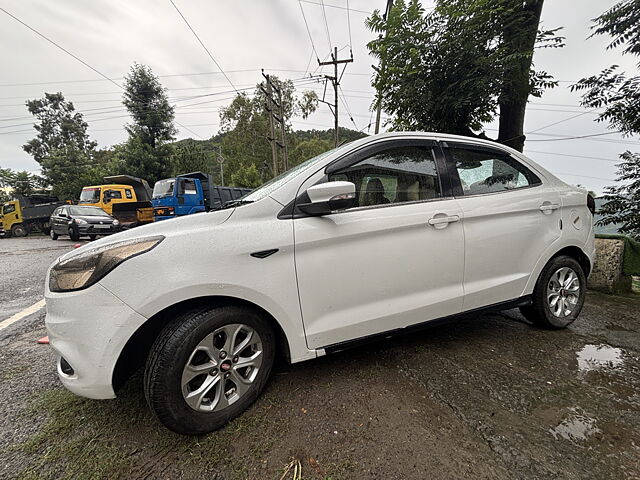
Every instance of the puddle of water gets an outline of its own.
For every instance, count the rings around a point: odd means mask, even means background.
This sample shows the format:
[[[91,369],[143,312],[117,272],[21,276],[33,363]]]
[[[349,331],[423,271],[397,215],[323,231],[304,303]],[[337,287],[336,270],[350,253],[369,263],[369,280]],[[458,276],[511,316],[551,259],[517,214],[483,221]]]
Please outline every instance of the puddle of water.
[[[560,424],[553,428],[549,429],[549,431],[557,441],[560,438],[575,442],[585,441],[590,436],[601,431],[596,426],[596,421],[593,419],[581,413],[575,408],[570,408],[570,413]]]
[[[600,370],[613,369],[622,365],[623,361],[623,353],[621,349],[604,344],[596,345],[589,344],[584,346],[582,350],[577,353],[578,368],[581,373],[586,373],[595,370]]]

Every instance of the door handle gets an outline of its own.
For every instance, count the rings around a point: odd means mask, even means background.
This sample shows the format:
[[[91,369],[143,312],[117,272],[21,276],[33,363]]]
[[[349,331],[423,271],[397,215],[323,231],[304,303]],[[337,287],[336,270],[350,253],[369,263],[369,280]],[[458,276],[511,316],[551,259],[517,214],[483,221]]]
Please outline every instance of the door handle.
[[[429,225],[431,225],[438,229],[444,228],[450,223],[458,222],[460,218],[456,215],[446,216],[443,214],[436,214],[435,216],[428,220]],[[439,217],[438,215],[443,215]]]
[[[545,202],[539,207],[540,211],[546,214],[550,213],[554,210],[558,209],[560,205],[547,202]]]

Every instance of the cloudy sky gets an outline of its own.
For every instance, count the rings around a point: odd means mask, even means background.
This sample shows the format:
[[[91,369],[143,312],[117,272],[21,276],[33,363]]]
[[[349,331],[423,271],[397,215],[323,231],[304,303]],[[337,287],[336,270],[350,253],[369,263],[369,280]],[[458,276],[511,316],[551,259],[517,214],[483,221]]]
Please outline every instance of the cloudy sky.
[[[176,107],[176,120],[181,125],[178,137],[207,138],[218,131],[218,109],[229,102],[234,89],[250,88],[261,80],[260,69],[295,81],[301,89],[314,88],[322,96],[322,86],[304,79],[309,73],[320,74],[301,10],[305,13],[315,48],[321,59],[329,55],[330,45],[339,47],[341,57],[348,56],[351,44],[355,61],[347,67],[342,83],[346,106],[341,102],[341,126],[366,130],[373,117],[370,108],[373,92],[370,82],[374,60],[368,56],[365,44],[372,36],[362,22],[374,8],[384,9],[385,0],[326,0],[324,12],[319,0],[207,0],[173,0],[227,75],[227,80],[181,19],[169,0],[113,0],[71,1],[0,0],[0,6],[116,82],[111,83],[0,10],[0,58],[4,59],[0,77],[0,166],[37,172],[38,164],[22,151],[21,145],[35,134],[24,101],[60,90],[86,116],[90,134],[103,148],[127,139],[123,126],[128,118],[121,103],[119,84],[133,61],[149,65],[169,91],[169,97]],[[569,183],[580,184],[599,192],[614,180],[617,155],[627,149],[640,151],[640,139],[613,134],[589,139],[559,140],[564,137],[607,132],[607,124],[595,123],[595,114],[579,107],[579,96],[568,91],[570,83],[616,63],[633,72],[635,59],[621,56],[619,52],[605,51],[606,38],[588,39],[590,20],[616,2],[609,0],[546,0],[543,12],[544,27],[564,26],[565,48],[539,51],[535,58],[536,66],[554,74],[560,86],[531,101],[524,130],[529,134],[524,152]],[[332,128],[332,115],[323,104],[318,111],[305,121],[294,121],[295,129]],[[487,125],[487,134],[494,134],[495,125]]]

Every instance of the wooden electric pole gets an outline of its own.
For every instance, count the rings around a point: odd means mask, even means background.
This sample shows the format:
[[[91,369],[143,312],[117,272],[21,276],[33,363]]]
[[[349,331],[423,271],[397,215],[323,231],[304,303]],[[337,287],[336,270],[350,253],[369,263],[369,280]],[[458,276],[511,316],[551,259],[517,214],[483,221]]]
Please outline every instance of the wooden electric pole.
[[[381,101],[379,91],[378,93],[375,129],[374,133],[377,134],[379,133],[380,124],[381,116]],[[389,22],[388,21],[389,14],[394,0],[387,0],[386,10],[384,17],[385,22]],[[380,67],[380,72],[383,73],[385,68],[385,63],[384,58],[381,58]],[[385,26],[385,39],[388,32],[388,28],[389,27]]]
[[[268,137],[271,147],[272,155],[272,168],[274,177],[280,173],[288,170],[288,159],[286,143],[286,129],[281,88],[276,85],[271,79],[270,74],[265,74],[263,69],[262,74],[266,81],[266,88],[262,86],[260,87],[265,94],[267,99],[265,106],[269,119],[270,129],[270,133]],[[278,122],[280,140],[277,139],[274,120]],[[279,162],[278,149],[281,151],[282,162]],[[277,94],[278,100],[274,99],[274,89]]]
[[[339,78],[338,75],[338,64],[345,64],[345,68],[347,63],[353,62],[353,58],[352,54],[350,59],[338,60],[338,51],[337,47],[334,47],[334,52],[331,54],[332,60],[325,62],[319,62],[319,66],[328,65],[334,65],[334,76],[329,76],[325,75],[326,79],[332,82],[334,89],[334,103],[333,108],[335,135],[335,147],[339,146],[339,135],[338,130],[339,126],[338,107],[339,100],[338,95],[338,89],[343,72],[344,74],[344,69]]]

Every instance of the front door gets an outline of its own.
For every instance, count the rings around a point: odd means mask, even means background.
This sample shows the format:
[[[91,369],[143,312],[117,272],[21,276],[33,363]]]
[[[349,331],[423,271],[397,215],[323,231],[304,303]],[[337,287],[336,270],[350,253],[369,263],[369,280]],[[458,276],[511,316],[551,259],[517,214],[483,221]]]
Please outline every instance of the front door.
[[[545,250],[560,237],[560,196],[554,188],[544,184],[534,172],[515,157],[494,148],[451,143],[444,149],[452,171],[458,174],[453,180],[458,201],[464,215],[465,257],[464,287],[465,291],[464,311],[516,299],[521,296],[533,269]]]
[[[325,216],[294,219],[296,269],[303,320],[309,348],[319,348],[415,324],[460,312],[463,300],[462,279],[464,263],[464,251],[461,210],[448,191],[436,165],[436,145],[415,140],[410,146],[407,142],[385,143],[363,158],[354,156],[353,162],[341,160],[341,167],[328,173],[328,181],[347,180],[356,184],[356,207]]]

